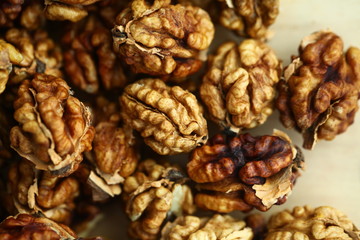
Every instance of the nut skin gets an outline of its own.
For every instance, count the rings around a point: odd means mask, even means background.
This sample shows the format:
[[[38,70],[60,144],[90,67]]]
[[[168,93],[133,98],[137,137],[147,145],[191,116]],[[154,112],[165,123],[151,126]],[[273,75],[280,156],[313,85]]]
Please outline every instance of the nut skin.
[[[67,226],[53,221],[44,217],[26,214],[19,214],[15,216],[10,216],[0,223],[0,239],[13,240],[75,240],[79,239],[75,232]],[[86,240],[102,240],[102,237],[97,237],[93,238],[80,238]]]
[[[76,170],[83,158],[81,153],[91,150],[91,145],[94,135],[94,129],[90,124],[90,112],[78,99],[70,95],[70,88],[63,79],[48,75],[42,74],[36,74],[32,80],[27,80],[23,81],[18,90],[18,97],[14,103],[14,107],[15,111],[14,116],[19,125],[12,128],[10,133],[11,147],[18,152],[21,156],[34,163],[37,169],[46,170],[51,171],[54,176],[67,176]]]
[[[24,4],[24,0],[5,0],[0,2],[0,28],[5,27],[10,27],[13,25],[13,21],[17,18],[20,13],[22,9],[22,5]]]
[[[14,65],[13,72],[9,80],[9,84],[18,84],[25,79],[32,77],[36,73],[43,73],[59,77],[62,77],[61,69],[63,60],[60,46],[53,41],[48,35],[46,31],[39,29],[35,31],[30,31],[23,28],[11,28],[6,32],[5,37],[6,41],[13,44],[23,57],[22,61]]]
[[[200,207],[206,209],[224,213],[230,212],[235,210],[248,211],[254,207],[262,211],[266,211],[274,204],[281,204],[286,201],[286,196],[291,192],[294,182],[300,174],[298,168],[302,168],[302,161],[300,152],[292,145],[290,140],[287,135],[277,130],[271,135],[253,137],[249,134],[240,134],[234,137],[225,137],[221,135],[216,135],[209,140],[207,144],[194,150],[191,154],[187,166],[187,171],[190,178],[198,184],[199,193],[195,197],[195,203]]]
[[[117,17],[116,25],[113,30],[114,48],[121,58],[123,58],[135,73],[143,73],[168,79],[175,81],[182,81],[189,75],[198,71],[202,64],[201,51],[206,50],[212,41],[214,36],[214,27],[207,13],[200,8],[189,5],[171,5],[169,0],[155,0],[152,4],[148,4],[145,0],[134,0],[131,5],[120,13]]]
[[[209,111],[210,118],[224,128],[229,128],[237,132],[243,129],[255,127],[264,123],[269,115],[273,112],[273,104],[276,93],[276,86],[280,78],[281,64],[272,49],[265,44],[258,40],[249,39],[243,41],[238,45],[234,42],[227,42],[222,44],[218,49],[215,55],[210,57],[208,63],[208,69],[203,79],[200,89],[200,96]]]
[[[129,235],[135,239],[157,239],[163,224],[168,216],[174,214],[178,216],[183,213],[190,214],[195,211],[191,190],[188,186],[183,184],[184,180],[184,175],[175,167],[168,164],[163,165],[156,163],[154,160],[148,159],[139,164],[137,171],[131,176],[127,178],[124,183],[124,195],[123,197],[126,202],[126,213],[132,221],[129,230]]]
[[[238,220],[234,218],[229,215],[224,215],[216,214],[209,218],[201,218],[194,216],[183,216],[176,218],[173,222],[169,222],[163,227],[162,231],[162,235],[160,240],[200,240],[211,239],[215,240],[219,239],[236,239],[249,240],[253,239],[253,233],[251,229],[247,227],[244,221]]]
[[[279,13],[279,0],[217,0],[222,3],[223,7],[220,17],[220,23],[225,27],[232,30],[236,33],[241,36],[264,40],[269,38],[270,34],[268,30],[269,26],[273,24],[277,17]]]
[[[13,68],[13,64],[18,64],[24,60],[23,55],[11,44],[1,39],[0,40],[0,95],[5,90],[7,82],[8,82],[9,76]]]
[[[124,90],[124,92],[120,98],[120,102],[122,111],[122,117],[126,125],[130,126],[141,134],[146,144],[150,146],[157,153],[163,155],[175,154],[183,152],[189,152],[197,146],[204,144],[207,139],[207,123],[202,114],[202,109],[195,96],[191,93],[182,89],[178,86],[170,87],[159,79],[143,79],[127,86]]]
[[[53,177],[48,171],[40,171],[35,169],[33,164],[26,160],[22,160],[11,167],[8,174],[8,183],[10,192],[15,206],[18,212],[27,213],[36,213],[40,212],[50,219],[57,222],[68,224],[70,224],[75,207],[74,199],[79,196],[80,189],[78,180],[72,176],[64,178]]]
[[[270,240],[281,239],[285,240],[296,239],[323,240],[336,240],[334,239],[353,240],[360,239],[360,232],[348,217],[338,210],[332,207],[326,206],[322,206],[314,209],[308,206],[302,207],[298,206],[290,210],[285,210],[274,215],[270,219],[268,223],[268,231],[265,240]]]
[[[360,81],[359,71],[360,65],[358,59],[360,56],[360,49],[353,47],[349,48],[344,54],[343,49],[343,43],[340,37],[330,31],[319,31],[308,36],[303,39],[299,48],[299,56],[294,58],[292,62],[284,71],[284,77],[279,86],[279,95],[277,99],[276,106],[280,112],[280,118],[285,127],[290,128],[296,127],[303,135],[304,140],[303,147],[307,149],[312,149],[318,139],[333,140],[337,134],[345,132],[348,127],[353,123],[355,114],[358,108],[357,102],[359,97]]]
[[[106,90],[124,87],[127,82],[127,79],[124,74],[120,61],[112,49],[112,37],[110,32],[98,18],[93,15],[88,17],[83,21],[72,24],[70,28],[62,38],[62,42],[65,47],[64,56],[64,68],[71,82],[77,87],[89,93],[97,93],[101,85]]]

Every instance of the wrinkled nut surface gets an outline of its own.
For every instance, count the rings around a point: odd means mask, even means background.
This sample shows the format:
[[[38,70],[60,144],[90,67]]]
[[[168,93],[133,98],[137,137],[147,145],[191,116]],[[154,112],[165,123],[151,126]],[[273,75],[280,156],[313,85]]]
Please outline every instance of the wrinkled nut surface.
[[[22,160],[10,168],[8,175],[8,183],[10,192],[16,209],[21,213],[28,213],[28,214],[41,212],[46,217],[57,222],[69,224],[72,219],[75,206],[74,199],[79,196],[80,187],[77,179],[72,176],[63,178],[54,177],[47,171],[40,171],[35,169],[33,164],[26,160]]]
[[[6,83],[8,82],[9,76],[13,68],[13,64],[20,64],[23,60],[24,59],[21,53],[12,45],[1,39],[0,40],[0,94],[4,91],[6,87]]]
[[[360,232],[348,217],[338,210],[332,207],[326,206],[322,206],[314,209],[308,206],[303,207],[296,207],[292,210],[285,210],[274,215],[270,219],[268,223],[268,233],[265,239],[268,240],[276,240],[280,239],[285,240],[295,240],[299,239],[318,240],[334,240],[338,239],[347,240],[360,240]]]
[[[268,29],[274,22],[279,13],[279,0],[217,0],[223,3],[223,9],[221,13],[220,19],[220,23],[227,28],[233,30],[239,35],[263,40],[269,38],[270,33]]]
[[[248,211],[254,207],[262,211],[267,211],[272,205],[284,203],[291,192],[296,179],[300,176],[299,168],[302,168],[302,158],[301,153],[296,147],[292,145],[291,141],[285,133],[275,130],[272,136],[266,135],[265,136],[253,137],[249,134],[243,134],[233,137],[226,138],[220,135],[216,135],[205,145],[194,150],[190,156],[187,166],[187,171],[190,178],[198,183],[198,188],[200,191],[195,197],[195,202],[199,207],[219,212],[227,213],[235,210]]]
[[[154,151],[162,155],[174,154],[184,152],[189,152],[197,146],[204,144],[207,139],[207,123],[203,116],[201,108],[195,96],[191,93],[182,89],[178,86],[170,87],[159,79],[143,79],[127,86],[124,91],[120,99],[122,114],[125,124],[129,125],[141,134],[146,144],[150,146]]]
[[[59,21],[68,20],[74,22],[80,21],[82,19],[88,15],[88,11],[83,7],[89,5],[102,0],[44,0],[45,6],[45,16],[50,20],[55,20]]]
[[[183,216],[176,218],[174,222],[169,222],[163,227],[162,231],[161,240],[205,240],[209,239],[216,240],[224,239],[231,240],[239,239],[244,240],[249,240],[253,239],[253,233],[251,229],[247,227],[244,221],[238,220],[228,215],[221,215],[217,214],[209,218],[201,218],[194,216]]]
[[[0,4],[0,28],[3,27],[10,27],[12,26],[14,21],[18,16],[20,13],[22,9],[22,5],[24,2],[24,0],[2,0]]]
[[[340,37],[330,31],[318,31],[304,38],[301,43],[299,50],[299,54],[286,69],[284,73],[284,81],[281,81],[279,88],[279,95],[277,101],[277,107],[280,111],[282,124],[289,128],[296,127],[303,135],[304,141],[303,148],[312,149],[318,139],[332,140],[338,134],[344,132],[353,123],[356,111],[358,110],[358,102],[360,87],[360,49],[353,47],[349,48],[344,54],[343,49],[343,43]]]
[[[32,80],[27,80],[23,81],[18,90],[18,97],[14,103],[15,112],[14,117],[19,124],[11,129],[10,136],[12,148],[18,152],[23,157],[34,163],[37,169],[46,170],[57,176],[67,176],[76,170],[83,158],[81,153],[91,150],[91,145],[94,135],[94,129],[90,124],[90,112],[78,99],[70,95],[70,88],[63,79],[48,75],[42,74],[36,74]]]
[[[8,82],[12,84],[18,84],[25,79],[32,77],[36,73],[43,73],[59,77],[62,77],[62,72],[59,70],[62,66],[62,55],[60,46],[53,41],[48,35],[46,31],[39,29],[33,32],[25,29],[11,28],[5,33],[5,40],[14,45],[18,51],[22,54],[23,60],[14,66],[12,75]]]
[[[253,128],[265,122],[267,118],[273,111],[273,103],[276,93],[276,86],[279,80],[281,69],[281,63],[277,58],[272,49],[265,44],[258,40],[245,40],[238,45],[234,42],[228,42],[221,45],[214,56],[209,59],[209,68],[200,87],[200,95],[209,112],[212,119],[224,128],[230,128],[237,132],[244,128]]]
[[[184,213],[190,214],[195,211],[192,194],[190,189],[187,185],[183,185],[184,179],[184,175],[176,168],[169,165],[161,165],[150,159],[147,159],[139,164],[138,171],[126,179],[124,184],[124,188],[126,204],[126,212],[132,222],[129,229],[130,236],[136,239],[157,239],[163,224],[168,216],[174,214],[178,217]]]
[[[214,27],[207,13],[200,8],[189,5],[185,6],[181,5],[171,5],[169,0],[155,0],[151,4],[144,0],[134,0],[131,5],[120,13],[117,17],[116,25],[113,31],[114,49],[136,73],[144,73],[152,75],[171,79],[179,81],[185,78],[185,77],[198,71],[202,64],[202,57],[201,51],[206,50],[212,41],[214,36]]]
[[[125,76],[119,59],[115,54],[112,48],[112,41],[111,32],[102,24],[100,20],[94,16],[90,16],[83,21],[71,25],[70,29],[63,37],[62,42],[65,47],[64,56],[64,67],[71,82],[76,86],[89,93],[97,93],[99,89],[100,85],[107,90],[124,87],[127,82],[127,78]]]

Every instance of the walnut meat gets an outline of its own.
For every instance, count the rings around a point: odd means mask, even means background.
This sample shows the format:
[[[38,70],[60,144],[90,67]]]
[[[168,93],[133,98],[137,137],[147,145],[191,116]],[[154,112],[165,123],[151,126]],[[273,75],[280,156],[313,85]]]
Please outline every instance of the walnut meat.
[[[63,43],[66,49],[64,52],[64,67],[71,82],[76,86],[89,93],[97,93],[101,84],[104,89],[108,90],[125,86],[127,79],[124,74],[120,61],[113,51],[112,46],[112,41],[111,32],[94,16],[90,16],[83,21],[71,25],[71,29],[67,31],[62,40]]]
[[[178,81],[184,79],[185,77],[198,71],[202,63],[201,51],[206,50],[212,41],[214,36],[214,27],[207,13],[198,7],[178,5],[170,5],[170,0],[154,0],[151,5],[144,0],[134,0],[129,7],[122,11],[117,17],[116,25],[113,30],[114,46],[115,50],[136,73],[143,73],[166,78],[171,78]]]
[[[260,39],[264,39],[268,38],[270,34],[268,30],[268,27],[273,24],[277,17],[279,13],[279,0],[217,0],[223,3],[223,7],[220,18],[220,23],[227,28],[236,32],[238,35],[253,38]]]
[[[157,239],[159,233],[163,224],[168,216],[174,214],[179,217],[183,213],[190,214],[194,212],[195,208],[193,204],[193,198],[190,188],[186,185],[182,184],[184,181],[184,175],[175,167],[167,165],[161,165],[152,160],[148,159],[139,164],[138,170],[131,176],[125,180],[124,187],[126,206],[126,212],[132,222],[129,231],[130,236],[137,239]]]
[[[102,0],[44,0],[45,6],[45,16],[50,20],[59,20],[57,21],[68,20],[74,22],[76,22],[82,19],[87,16],[88,12],[87,11],[84,7],[95,3]]]
[[[50,219],[62,223],[69,224],[72,219],[75,206],[75,198],[79,196],[80,187],[77,179],[72,176],[63,178],[52,176],[50,172],[37,170],[35,169],[33,164],[26,160],[22,160],[10,168],[8,175],[8,182],[10,194],[12,197],[14,205],[18,212],[23,213],[36,213],[40,212]]]
[[[221,215],[217,214],[209,218],[201,218],[194,216],[183,216],[176,218],[174,222],[169,222],[163,227],[162,231],[162,235],[160,240],[205,240],[209,239],[216,240],[224,239],[231,240],[241,239],[242,240],[249,240],[253,239],[253,233],[251,229],[247,227],[244,221],[238,220],[228,215]]]
[[[207,128],[207,123],[202,114],[202,109],[198,103],[196,97],[189,92],[184,90],[177,86],[173,87],[169,87],[162,81],[158,79],[144,79],[131,84],[126,87],[123,94],[120,98],[124,122],[140,133],[146,144],[150,146],[153,150],[162,155],[173,154],[190,151],[196,147],[206,142],[208,133]]]
[[[225,128],[231,128],[235,131],[244,128],[253,128],[265,122],[267,118],[273,111],[273,103],[276,93],[276,86],[279,80],[281,68],[281,63],[277,58],[273,50],[265,44],[257,40],[244,40],[239,46],[234,42],[228,42],[221,45],[214,56],[209,60],[209,68],[203,79],[200,89],[200,95],[209,112],[212,119]]]
[[[32,77],[36,73],[43,73],[59,77],[62,77],[62,72],[59,70],[62,66],[62,55],[60,46],[53,41],[48,35],[46,31],[40,29],[33,32],[23,29],[11,28],[5,33],[5,40],[14,45],[19,52],[23,55],[23,60],[12,67],[14,68],[13,73],[8,83],[17,84],[27,78]]]
[[[10,133],[11,145],[21,156],[34,163],[38,169],[51,171],[52,174],[58,176],[65,176],[75,171],[83,158],[81,153],[91,150],[91,145],[94,135],[94,129],[90,124],[90,112],[78,99],[70,95],[70,88],[63,79],[48,75],[42,74],[36,74],[33,80],[25,80],[20,86],[18,92],[18,97],[14,103],[15,112],[14,117],[19,125],[12,128]]]
[[[300,174],[299,169],[302,168],[302,158],[301,153],[291,142],[287,135],[277,130],[270,136],[253,137],[249,134],[243,134],[233,137],[226,138],[220,135],[216,135],[205,145],[194,150],[187,165],[187,171],[190,178],[198,183],[198,188],[200,191],[195,197],[195,203],[202,208],[225,213],[236,210],[245,211],[249,211],[254,207],[262,211],[267,211],[272,205],[284,203],[291,192],[295,181]]]
[[[26,214],[19,214],[15,216],[10,216],[3,221],[0,225],[0,239],[13,240],[74,240],[79,239],[75,232],[65,225],[57,223],[51,220],[44,217],[39,217]],[[86,240],[102,240],[101,236],[94,238],[80,238]]]
[[[285,210],[274,215],[270,219],[268,223],[268,233],[265,239],[270,240],[280,239],[285,240],[299,239],[320,240],[333,240],[337,239],[348,240],[355,240],[360,239],[360,232],[354,225],[350,219],[337,209],[327,206],[322,206],[314,209],[308,206],[296,207],[292,210]]]
[[[21,53],[12,45],[1,39],[0,40],[0,94],[4,91],[6,87],[6,83],[8,82],[9,76],[13,68],[13,64],[20,64],[23,60],[24,59]]]
[[[22,4],[24,4],[24,0],[2,0],[0,4],[0,28],[3,27],[10,27],[13,25],[13,21],[17,18],[20,13],[22,9]]]
[[[302,132],[304,139],[303,147],[311,150],[318,139],[332,140],[338,134],[343,132],[353,123],[355,114],[358,108],[358,102],[360,86],[360,60],[360,49],[353,47],[349,48],[344,54],[343,49],[343,43],[340,37],[329,31],[318,31],[304,38],[301,43],[299,50],[299,54],[286,69],[284,73],[284,81],[281,81],[279,88],[279,95],[277,101],[277,107],[280,111],[282,123],[289,128],[295,127]]]

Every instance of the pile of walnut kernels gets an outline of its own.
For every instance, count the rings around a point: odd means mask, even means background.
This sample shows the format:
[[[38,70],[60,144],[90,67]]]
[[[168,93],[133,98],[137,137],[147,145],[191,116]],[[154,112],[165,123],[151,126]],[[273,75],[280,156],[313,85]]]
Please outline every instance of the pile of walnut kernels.
[[[360,239],[360,232],[344,214],[331,207],[295,207],[272,216],[267,224],[261,214],[253,214],[241,220],[226,214],[237,210],[247,212],[253,209],[265,211],[286,201],[304,167],[304,160],[301,151],[284,132],[275,129],[272,135],[253,136],[243,131],[262,125],[276,108],[285,127],[297,129],[303,136],[305,149],[313,149],[317,140],[330,140],[347,129],[353,123],[360,95],[360,49],[352,47],[344,52],[342,39],[331,31],[319,31],[303,38],[300,43],[298,56],[293,56],[290,64],[285,68],[266,42],[270,35],[268,28],[275,20],[279,12],[279,0],[128,0],[1,0],[0,5],[0,196],[1,208],[0,240],[76,239],[100,215],[102,207],[114,201],[123,205],[123,210],[129,218],[128,234],[133,239],[151,240],[260,239]],[[223,42],[211,56],[207,51],[214,38],[215,24],[220,24],[246,39],[240,42]],[[186,170],[170,161],[161,161],[161,155],[173,155],[189,152]],[[204,64],[206,70],[199,81],[188,80],[189,76],[199,72]],[[208,120],[219,125],[217,133],[209,137]],[[212,216],[196,217],[201,210],[211,210]]]

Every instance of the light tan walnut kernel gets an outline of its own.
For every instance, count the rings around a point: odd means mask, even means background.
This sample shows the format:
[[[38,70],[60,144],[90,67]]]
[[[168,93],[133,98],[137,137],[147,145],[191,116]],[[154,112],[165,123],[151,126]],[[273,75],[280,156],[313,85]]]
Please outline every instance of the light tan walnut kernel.
[[[252,38],[261,39],[263,40],[269,38],[269,35],[271,35],[268,30],[268,27],[273,24],[275,20],[279,13],[279,0],[217,0],[223,3],[223,7],[220,18],[220,21],[223,26],[236,32],[238,35]]]
[[[198,71],[202,64],[202,56],[201,51],[206,50],[212,41],[214,36],[214,27],[209,16],[204,10],[190,5],[184,6],[180,4],[175,5],[171,5],[169,0],[157,0],[150,2],[143,0],[133,0],[129,7],[124,10],[117,16],[116,25],[113,31],[114,49],[127,64],[131,66],[132,70],[137,73],[143,73],[168,79],[172,79],[178,81],[185,79],[185,77]]]
[[[234,42],[228,42],[221,45],[214,56],[209,59],[209,67],[207,72],[200,87],[200,95],[209,112],[212,119],[224,128],[230,128],[237,132],[244,128],[252,128],[264,123],[269,115],[273,112],[273,103],[276,93],[276,86],[280,78],[281,64],[272,49],[265,44],[257,40],[245,40],[238,45]]]
[[[279,85],[279,95],[277,99],[277,107],[280,112],[280,118],[285,127],[290,128],[296,127],[303,135],[304,141],[303,146],[308,149],[312,149],[318,139],[332,140],[339,134],[345,132],[349,126],[353,123],[358,107],[358,103],[360,87],[360,49],[355,47],[350,47],[345,53],[343,49],[343,42],[340,37],[330,31],[318,31],[304,38],[300,44],[298,57],[294,57],[292,63],[284,70],[284,78]]]
[[[253,239],[253,233],[251,229],[247,227],[244,221],[234,219],[234,218],[228,215],[221,215],[217,214],[209,218],[201,218],[193,216],[183,216],[179,217],[172,222],[168,222],[163,228],[161,233],[162,233],[160,240],[208,240],[206,239],[219,240],[223,239],[232,240],[240,239],[243,240],[249,240]]]
[[[205,143],[207,139],[207,123],[203,116],[201,108],[195,96],[191,93],[177,86],[173,87],[167,86],[164,82],[159,79],[142,79],[126,87],[123,94],[120,98],[120,100],[124,122],[140,133],[146,143],[156,152],[163,155],[173,154],[190,151],[196,147]]]
[[[360,239],[360,232],[354,225],[350,219],[337,209],[327,206],[322,206],[314,209],[307,206],[302,207],[296,207],[292,210],[285,210],[274,215],[270,219],[268,223],[268,232],[265,240],[290,240],[297,239],[320,240],[356,240]]]
[[[15,112],[14,117],[19,125],[12,128],[10,133],[11,145],[21,156],[33,162],[38,169],[50,171],[55,175],[60,176],[65,176],[70,174],[76,170],[83,158],[81,153],[91,150],[91,145],[94,135],[94,129],[90,124],[90,112],[78,99],[70,95],[70,88],[63,79],[48,75],[42,74],[36,74],[32,80],[27,80],[23,81],[18,90],[18,97],[14,103]]]

